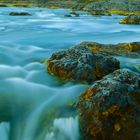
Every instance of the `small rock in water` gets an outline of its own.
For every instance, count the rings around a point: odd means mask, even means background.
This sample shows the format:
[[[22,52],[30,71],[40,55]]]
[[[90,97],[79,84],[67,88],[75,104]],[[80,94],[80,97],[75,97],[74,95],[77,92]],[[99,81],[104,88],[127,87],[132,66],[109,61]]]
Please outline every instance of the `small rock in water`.
[[[11,16],[31,16],[31,14],[27,12],[12,12],[8,14]]]
[[[81,16],[77,13],[73,11],[68,14],[63,15],[66,17],[77,17]]]
[[[139,74],[126,69],[121,69],[123,70],[117,70],[111,74],[110,74],[106,76],[101,80],[96,82],[82,95],[81,96],[79,100],[78,106],[80,113],[80,124],[84,140],[136,140],[140,140],[140,85],[140,76]]]
[[[73,11],[69,13],[72,15],[77,17],[81,16],[79,14]]]
[[[64,17],[72,17],[72,15],[70,14],[65,14]]]

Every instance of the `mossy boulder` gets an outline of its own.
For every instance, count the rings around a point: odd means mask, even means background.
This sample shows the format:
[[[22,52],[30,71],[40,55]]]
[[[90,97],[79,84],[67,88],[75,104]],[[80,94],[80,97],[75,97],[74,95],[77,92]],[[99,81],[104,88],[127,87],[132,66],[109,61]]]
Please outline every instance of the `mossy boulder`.
[[[140,83],[140,75],[136,73],[126,69],[121,69],[123,70],[118,70],[106,76],[101,80],[100,81],[96,81],[85,93],[81,95],[79,101],[78,106],[80,114],[80,125],[84,140],[139,140],[140,138]]]
[[[120,24],[140,24],[140,15],[130,15],[126,17],[120,21]]]
[[[118,60],[112,57],[91,51],[89,47],[85,46],[76,46],[66,50],[57,52],[52,55],[48,61],[47,66],[47,70],[51,73],[61,78],[61,79],[78,81],[92,83],[92,82],[100,79],[104,76],[120,68],[120,64]]]
[[[8,14],[11,16],[31,16],[31,14],[27,12],[12,12]]]

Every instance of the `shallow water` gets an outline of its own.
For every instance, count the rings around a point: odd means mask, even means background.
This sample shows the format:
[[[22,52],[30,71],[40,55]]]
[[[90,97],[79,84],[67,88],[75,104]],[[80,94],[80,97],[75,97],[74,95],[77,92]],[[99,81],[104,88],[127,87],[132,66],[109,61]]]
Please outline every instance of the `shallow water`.
[[[70,82],[65,83],[50,75],[45,70],[45,66],[40,61],[48,58],[53,52],[71,47],[83,41],[92,41],[102,43],[115,43],[126,42],[139,41],[140,37],[140,26],[136,25],[122,25],[118,24],[119,20],[124,17],[115,15],[111,16],[102,16],[104,17],[92,16],[83,12],[78,11],[82,16],[67,18],[62,15],[69,13],[69,10],[60,9],[24,8],[12,8],[1,8],[0,11],[0,121],[2,122],[0,125],[0,140],[79,140],[80,138],[78,119],[74,110],[70,106],[89,85],[77,84]],[[127,67],[139,71],[140,62],[139,59],[122,57],[117,57],[121,62],[122,67]],[[13,11],[25,11],[30,12],[32,16],[23,17],[21,16],[9,16],[8,13]]]

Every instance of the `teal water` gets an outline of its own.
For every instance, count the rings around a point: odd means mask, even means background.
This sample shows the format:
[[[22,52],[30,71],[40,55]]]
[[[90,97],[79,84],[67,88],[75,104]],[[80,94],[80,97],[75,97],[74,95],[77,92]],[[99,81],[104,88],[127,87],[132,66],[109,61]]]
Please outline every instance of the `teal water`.
[[[0,11],[0,123],[0,140],[80,140],[78,119],[74,110],[70,106],[89,85],[77,84],[70,82],[65,83],[50,75],[45,70],[45,66],[39,61],[49,58],[53,52],[71,47],[83,41],[92,41],[102,43],[118,43],[125,42],[140,41],[140,25],[122,25],[118,24],[119,20],[124,17],[115,15],[111,16],[104,16],[100,17],[96,16],[92,16],[87,13],[79,12],[81,16],[68,18],[62,15],[69,13],[69,10],[59,9],[28,8],[1,8]],[[122,67],[127,67],[139,71],[140,59],[135,58],[117,57],[121,62]],[[8,14],[13,11],[26,11],[32,14],[32,16],[9,16]]]

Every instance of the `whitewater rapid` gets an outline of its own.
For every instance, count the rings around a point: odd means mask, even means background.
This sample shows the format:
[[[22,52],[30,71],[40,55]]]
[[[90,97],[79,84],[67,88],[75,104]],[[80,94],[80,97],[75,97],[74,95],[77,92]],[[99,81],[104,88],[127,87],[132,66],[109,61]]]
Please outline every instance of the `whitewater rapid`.
[[[118,23],[122,16],[112,15],[114,16],[105,16],[101,17],[95,16],[79,11],[81,17],[74,17],[68,18],[63,15],[69,13],[69,10],[59,9],[28,8],[18,8],[8,7],[0,9],[0,122],[0,140],[80,140],[80,136],[78,118],[75,110],[70,106],[73,104],[89,85],[67,82],[62,81],[46,72],[46,67],[42,62],[50,57],[53,52],[71,47],[83,41],[91,41],[103,43],[114,43],[139,41],[140,36],[140,28],[136,25],[121,25]],[[119,60],[128,66],[140,63],[139,59],[118,57]],[[22,17],[23,16],[14,17],[7,15],[13,11],[25,11],[32,14],[32,16]]]

